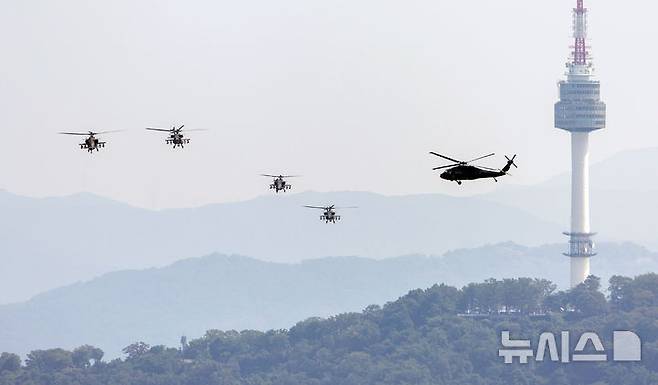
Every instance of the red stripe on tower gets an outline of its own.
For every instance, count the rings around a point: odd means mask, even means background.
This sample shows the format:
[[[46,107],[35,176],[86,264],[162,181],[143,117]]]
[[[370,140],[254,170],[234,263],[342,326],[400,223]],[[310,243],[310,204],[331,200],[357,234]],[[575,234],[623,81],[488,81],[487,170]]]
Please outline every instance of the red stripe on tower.
[[[575,49],[573,55],[574,61],[573,63],[577,65],[586,65],[587,63],[588,55],[586,43],[586,15],[587,11],[584,7],[584,0],[577,0],[577,7],[574,12],[574,25]]]

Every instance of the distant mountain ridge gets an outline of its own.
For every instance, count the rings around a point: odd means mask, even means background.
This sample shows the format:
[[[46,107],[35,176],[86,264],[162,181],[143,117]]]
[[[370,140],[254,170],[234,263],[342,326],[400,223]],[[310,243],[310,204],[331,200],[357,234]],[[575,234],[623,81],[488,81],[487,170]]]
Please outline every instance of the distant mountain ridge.
[[[590,190],[592,229],[598,233],[596,239],[600,241],[632,241],[648,247],[654,250],[658,250],[658,184],[658,148],[624,151],[604,161],[591,165]],[[532,186],[520,186],[506,185],[494,192],[480,196],[479,198],[511,206],[523,210],[549,222],[561,224],[561,231],[569,231],[570,209],[570,174],[562,174],[540,184]]]
[[[658,171],[655,166],[658,165],[658,147],[648,147],[646,148],[622,151],[602,161],[593,163],[590,171],[591,187],[596,190],[631,191],[658,191]],[[541,184],[547,186],[569,187],[571,182],[569,173],[565,173],[554,177]]]
[[[118,356],[122,347],[142,339],[148,343],[175,345],[181,334],[196,338],[209,329],[267,329],[288,328],[299,320],[314,316],[324,317],[349,311],[357,311],[371,304],[382,304],[413,289],[443,282],[457,287],[490,278],[523,277],[547,278],[565,287],[567,283],[569,265],[568,258],[559,255],[563,248],[561,244],[531,248],[510,243],[504,243],[473,249],[451,251],[442,257],[410,256],[381,260],[352,257],[327,258],[294,264],[266,262],[244,257],[213,254],[207,257],[184,260],[163,268],[110,273],[95,279],[46,292],[24,303],[0,306],[0,348],[22,354],[34,349],[54,347],[72,348],[84,344],[96,345],[112,356]],[[613,274],[632,276],[658,270],[658,255],[633,244],[604,244],[600,246],[600,254],[593,262],[593,271],[606,281]]]
[[[515,186],[501,183],[498,191],[481,196],[461,198],[435,194],[388,197],[372,193],[352,192],[270,195],[243,202],[217,204],[196,208],[153,211],[134,207],[89,194],[37,199],[19,196],[0,190],[0,274],[0,303],[22,301],[38,293],[112,271],[163,266],[183,258],[220,252],[248,255],[264,260],[290,262],[322,257],[357,255],[372,258],[383,258],[415,253],[438,255],[450,250],[508,241],[531,246],[567,240],[560,234],[569,227],[569,176],[565,173],[537,186]],[[597,241],[635,242],[658,251],[658,205],[655,200],[658,195],[658,147],[624,152],[592,166],[592,221]],[[300,207],[306,204],[327,204],[360,205],[358,210],[347,211],[341,224],[328,226],[318,220],[317,213]]]
[[[449,250],[503,241],[513,241],[521,244],[535,245],[560,240],[560,227],[508,206],[475,198],[458,198],[440,195],[416,195],[393,197],[356,192],[318,193],[313,192],[275,196],[271,195],[243,202],[210,205],[198,208],[153,211],[137,208],[88,194],[78,194],[70,197],[34,199],[0,192],[0,281],[0,304],[24,300],[40,292],[113,271],[163,266],[183,258],[220,252],[249,255],[263,260],[289,262],[322,257],[356,255],[373,258],[383,258],[416,253],[439,255]],[[306,204],[334,204],[361,207],[342,214],[344,220],[335,225],[322,223],[317,212],[302,208]]]

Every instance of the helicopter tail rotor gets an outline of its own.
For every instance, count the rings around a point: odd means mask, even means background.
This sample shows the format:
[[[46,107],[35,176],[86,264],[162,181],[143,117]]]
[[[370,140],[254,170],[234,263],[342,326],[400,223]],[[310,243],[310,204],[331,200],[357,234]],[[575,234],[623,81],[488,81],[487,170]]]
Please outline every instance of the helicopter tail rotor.
[[[510,159],[509,157],[505,156],[506,160],[507,158],[507,163],[505,167],[504,167],[502,171],[506,173],[510,170],[511,166],[513,166],[518,169],[518,166],[517,166],[514,161],[517,156],[516,154]]]

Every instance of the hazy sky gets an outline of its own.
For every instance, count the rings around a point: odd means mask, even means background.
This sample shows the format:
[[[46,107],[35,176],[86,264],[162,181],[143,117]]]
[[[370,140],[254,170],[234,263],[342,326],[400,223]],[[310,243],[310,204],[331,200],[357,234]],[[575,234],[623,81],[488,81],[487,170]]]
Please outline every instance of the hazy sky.
[[[569,136],[553,128],[552,109],[569,50],[572,0],[542,1],[298,0],[141,0],[90,1],[86,0],[4,0],[0,14],[0,100],[4,142],[0,154],[0,188],[27,195],[44,196],[89,191],[145,207],[159,208],[238,200],[266,193],[269,181],[258,177],[258,173],[299,172],[306,177],[295,181],[300,190],[366,190],[390,194],[425,192],[465,193],[479,191],[490,182],[461,187],[440,181],[429,169],[442,163],[426,154],[431,149],[466,159],[493,151],[499,156],[484,164],[502,167],[503,154],[518,153],[520,169],[506,183],[533,183],[569,169]],[[658,57],[650,39],[658,34],[656,2],[590,1],[590,36],[604,99],[608,105],[608,129],[593,135],[593,159],[603,159],[623,149],[658,146],[656,103]],[[177,122],[211,131],[194,133],[190,147],[177,152],[164,145],[164,136],[142,130],[147,126],[169,126]],[[59,130],[128,130],[106,137],[108,148],[91,156],[77,148],[79,138],[55,135]]]

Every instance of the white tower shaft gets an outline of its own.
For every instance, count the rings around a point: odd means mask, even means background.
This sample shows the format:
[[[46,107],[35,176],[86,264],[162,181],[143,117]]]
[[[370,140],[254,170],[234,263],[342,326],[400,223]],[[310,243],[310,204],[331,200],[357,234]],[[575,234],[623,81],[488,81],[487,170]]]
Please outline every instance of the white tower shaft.
[[[575,258],[571,258],[571,263],[570,272],[571,270],[570,279],[570,287],[574,288],[584,282],[590,275],[590,262],[591,258],[587,257],[581,257],[577,258],[573,257]]]
[[[572,173],[571,212],[571,231],[572,237],[579,238],[580,235],[590,234],[589,179],[589,132],[571,132],[572,152]],[[586,249],[585,256],[573,256],[571,259],[571,271],[570,284],[572,288],[585,281],[590,274],[590,256]],[[572,246],[577,246],[573,242],[578,239],[572,239]]]
[[[584,234],[590,233],[590,217],[589,194],[589,132],[571,132],[572,152],[572,184],[571,201],[572,205],[571,210],[571,233]]]

